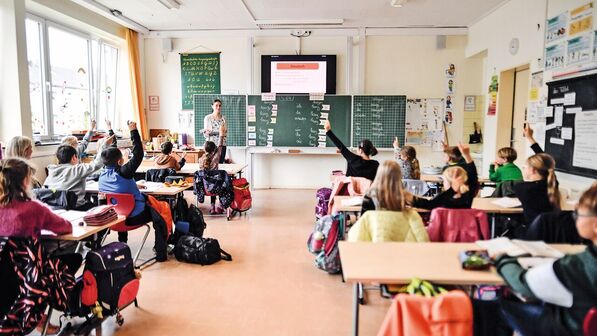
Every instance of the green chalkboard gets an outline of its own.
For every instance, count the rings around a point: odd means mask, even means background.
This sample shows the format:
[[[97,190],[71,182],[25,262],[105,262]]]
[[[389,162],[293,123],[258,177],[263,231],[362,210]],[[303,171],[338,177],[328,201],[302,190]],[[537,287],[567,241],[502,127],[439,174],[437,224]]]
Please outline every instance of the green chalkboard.
[[[362,139],[370,139],[377,148],[392,148],[393,139],[397,136],[402,144],[404,143],[406,111],[406,96],[363,96],[355,95],[353,98],[353,122],[352,143],[355,148]]]
[[[193,110],[193,95],[198,94],[220,94],[220,53],[203,53],[201,54],[180,54],[181,76],[182,98],[182,110]]]
[[[351,96],[326,95],[322,101],[310,100],[310,95],[276,95],[275,101],[262,101],[261,95],[250,95],[248,99],[247,114],[248,121],[247,126],[247,146],[286,146],[309,147],[334,147],[333,143],[326,138],[322,122],[327,116],[331,122],[334,133],[348,146],[350,142],[351,104]]]
[[[246,95],[227,95],[205,94],[198,94],[194,96],[193,102],[195,132],[195,145],[200,146],[204,144],[205,138],[201,130],[204,129],[204,117],[212,112],[212,104],[215,99],[220,99],[222,102],[221,114],[225,117],[228,128],[227,146],[246,146],[245,137],[246,139]]]

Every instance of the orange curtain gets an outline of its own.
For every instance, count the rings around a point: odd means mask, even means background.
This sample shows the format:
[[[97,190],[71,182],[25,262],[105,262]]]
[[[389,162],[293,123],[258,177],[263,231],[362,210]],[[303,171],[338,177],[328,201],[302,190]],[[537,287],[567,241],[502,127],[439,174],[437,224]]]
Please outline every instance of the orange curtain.
[[[144,101],[141,83],[139,55],[138,33],[130,29],[126,29],[126,39],[128,48],[130,80],[134,114],[136,120],[138,120],[138,127],[140,132],[141,138],[146,140],[149,139],[146,116],[144,106]]]

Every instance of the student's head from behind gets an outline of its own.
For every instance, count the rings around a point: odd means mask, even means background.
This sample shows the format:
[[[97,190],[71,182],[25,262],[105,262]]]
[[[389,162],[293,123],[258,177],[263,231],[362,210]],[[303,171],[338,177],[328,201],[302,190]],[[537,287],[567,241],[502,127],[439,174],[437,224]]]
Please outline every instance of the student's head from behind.
[[[358,147],[358,151],[359,155],[369,157],[375,156],[378,152],[374,145],[373,144],[369,139],[364,139],[359,143]]]
[[[466,193],[469,189],[467,185],[468,177],[467,173],[462,167],[458,166],[448,167],[442,174],[444,185],[444,189],[452,188],[456,193]]]
[[[377,171],[376,176],[372,184],[370,189],[379,203],[380,210],[401,211],[405,208],[405,195],[402,182],[402,173],[399,164],[395,161],[389,160],[384,162],[379,167]]]
[[[400,152],[400,156],[402,160],[409,161],[416,159],[416,151],[414,147],[410,146],[405,146],[401,148]]]
[[[216,144],[212,141],[206,141],[204,145],[204,149],[207,154],[214,154],[217,148]]]
[[[73,148],[77,148],[78,144],[78,139],[74,136],[67,136],[63,138],[61,144],[64,145],[69,145],[73,147]]]
[[[56,155],[59,164],[77,164],[78,162],[77,152],[76,149],[69,145],[61,145],[57,150]]]
[[[27,137],[23,136],[15,136],[7,143],[6,148],[6,157],[14,157],[26,159],[28,160],[31,159],[33,149],[33,145],[31,139]]]
[[[110,147],[105,149],[101,152],[101,158],[104,165],[108,167],[111,166],[111,167],[120,166],[124,163],[124,159],[122,153],[119,148]]]
[[[594,183],[589,189],[584,192],[580,198],[576,211],[576,226],[580,236],[585,239],[592,240],[594,244],[597,244],[597,183]]]
[[[450,146],[444,150],[445,157],[445,161],[448,163],[457,163],[463,159],[463,157],[458,147],[456,146]]]
[[[499,149],[497,153],[498,158],[501,163],[513,163],[517,158],[517,153],[515,149],[510,147],[504,147],[500,149]]]
[[[173,144],[169,141],[165,141],[161,146],[161,152],[166,155],[167,155],[171,154],[173,149]]]
[[[14,157],[0,160],[0,207],[7,206],[11,201],[18,200],[22,201],[31,199],[29,192],[32,176],[35,171],[27,162],[22,159]]]
[[[556,209],[560,209],[560,201],[561,197],[559,192],[557,179],[555,173],[555,160],[549,154],[543,153],[539,153],[529,157],[523,170],[525,180],[530,181],[546,180],[549,200],[552,206]]]

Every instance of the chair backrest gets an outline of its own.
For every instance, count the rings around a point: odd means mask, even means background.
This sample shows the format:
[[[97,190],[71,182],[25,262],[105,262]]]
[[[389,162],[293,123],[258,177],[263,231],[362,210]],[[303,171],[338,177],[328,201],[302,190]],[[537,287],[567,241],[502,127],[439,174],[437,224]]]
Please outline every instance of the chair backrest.
[[[403,182],[403,186],[405,190],[417,196],[424,196],[429,191],[429,187],[425,181],[412,179],[403,179],[402,182]]]
[[[43,187],[45,188],[40,188],[32,189],[36,199],[48,205],[53,209],[58,209],[71,210],[76,208],[78,196],[74,191],[58,190]]]
[[[430,240],[436,242],[474,242],[478,240],[490,239],[489,225],[487,214],[483,211],[475,209],[457,209],[437,208],[432,210],[429,224],[427,228]]]
[[[593,307],[595,308],[590,309],[586,315],[584,320],[583,327],[583,331],[585,336],[592,336],[597,335],[597,307]]]
[[[514,189],[515,185],[523,181],[504,181],[500,183],[499,183],[491,196],[492,197],[516,197]]]
[[[149,169],[146,171],[145,178],[146,181],[155,182],[165,182],[166,177],[177,174],[175,170],[171,168],[164,168],[162,169]]]
[[[582,243],[582,238],[579,236],[574,219],[571,212],[561,211],[556,211],[539,214],[533,221],[527,230],[526,239],[531,240],[541,240],[553,244],[559,243],[566,244],[578,244]]]
[[[133,195],[130,194],[107,193],[106,195],[107,205],[113,205],[118,215],[122,215],[127,216],[132,212],[135,206],[135,200]]]

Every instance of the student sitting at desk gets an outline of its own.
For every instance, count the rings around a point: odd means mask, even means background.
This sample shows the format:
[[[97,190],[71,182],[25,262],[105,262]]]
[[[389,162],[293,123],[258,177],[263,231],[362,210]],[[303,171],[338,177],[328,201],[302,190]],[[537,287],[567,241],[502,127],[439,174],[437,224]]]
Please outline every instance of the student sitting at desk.
[[[376,172],[379,166],[379,162],[370,158],[377,154],[377,150],[373,145],[371,141],[367,139],[363,139],[359,144],[357,154],[352,153],[335,135],[332,131],[330,122],[327,119],[324,125],[327,135],[340,151],[342,155],[347,161],[347,165],[346,176],[363,177],[371,180],[375,179]]]
[[[584,252],[563,257],[555,261],[547,262],[527,270],[523,269],[516,259],[506,255],[500,256],[494,256],[498,273],[502,276],[509,287],[529,301],[543,301],[538,304],[502,301],[502,309],[509,324],[520,333],[525,336],[540,335],[583,335],[583,322],[587,312],[597,304],[597,182],[580,197],[576,213],[576,225],[579,235],[591,242]]]
[[[517,158],[517,154],[516,150],[510,147],[505,147],[498,150],[496,159],[494,163],[490,164],[489,171],[489,177],[491,181],[499,183],[506,181],[522,181],[523,179],[522,173],[519,167],[514,164],[514,162]]]
[[[559,191],[558,184],[555,174],[555,160],[549,155],[544,153],[540,153],[530,156],[527,160],[524,170],[525,181],[514,186],[515,193],[522,205],[524,218],[527,224],[531,224],[539,214],[560,209],[561,196]]]
[[[161,154],[156,157],[154,161],[154,167],[158,169],[166,169],[170,168],[178,171],[185,165],[185,160],[186,152],[183,152],[181,156],[180,155],[180,160],[177,160],[172,153],[173,145],[169,140],[161,145]]]
[[[420,168],[418,159],[416,157],[416,151],[414,147],[410,146],[405,146],[401,148],[399,142],[398,137],[395,137],[393,144],[394,150],[394,154],[395,158],[400,165],[403,175],[403,179],[413,179],[417,180],[420,179]]]
[[[221,156],[225,153],[222,152],[225,150],[223,145],[226,137],[226,128],[224,124],[221,124],[219,127],[218,145],[211,141],[206,141],[204,145],[205,154],[199,159],[199,166],[202,170],[206,171],[210,171],[217,170],[219,166]],[[211,196],[211,203],[210,214],[220,214],[224,213],[224,208],[220,206],[216,208],[216,196]]]
[[[124,159],[121,151],[117,148],[111,147],[104,150],[101,154],[101,158],[105,166],[104,170],[100,175],[98,183],[98,188],[100,192],[107,193],[133,194],[135,201],[135,205],[131,213],[126,220],[126,225],[134,226],[147,223],[152,220],[150,211],[146,204],[146,198],[140,191],[134,179],[134,174],[142,162],[144,154],[140,136],[135,122],[128,122],[133,148],[132,150],[133,156],[127,163],[123,164]],[[127,243],[128,238],[128,232],[118,232],[118,241]]]
[[[5,157],[8,158],[13,157],[17,158],[21,158],[25,160],[31,160],[32,155],[33,151],[33,144],[31,139],[27,137],[23,136],[16,136],[10,139],[6,146],[6,150]],[[42,185],[33,175],[31,179],[32,188],[40,188]]]
[[[424,198],[414,197],[412,201],[413,207],[427,209],[432,209],[440,207],[449,208],[470,208],[476,193],[470,186],[470,181],[471,177],[477,180],[476,172],[476,168],[473,160],[470,154],[470,149],[468,145],[459,144],[459,152],[462,152],[466,161],[466,170],[459,165],[454,165],[446,169],[443,173],[444,191],[431,200],[428,200]]]
[[[67,234],[73,232],[71,223],[55,214],[48,208],[40,202],[31,199],[31,179],[35,170],[25,161],[18,158],[7,158],[0,161],[0,237],[31,238],[37,239],[41,234],[41,230],[48,230],[58,234]],[[59,254],[54,257],[67,265],[67,272],[74,275],[81,264],[82,258],[80,254],[72,253]],[[0,311],[7,312],[17,298],[18,290],[8,295],[0,295]],[[0,276],[0,283],[3,289],[10,288],[19,288],[19,280],[15,273],[11,273],[15,276],[7,275]],[[60,328],[49,324],[48,334],[56,334]],[[43,315],[37,327],[40,332],[48,316]],[[0,262],[0,269],[5,269],[8,258],[1,257]],[[26,276],[36,276],[30,274]]]

